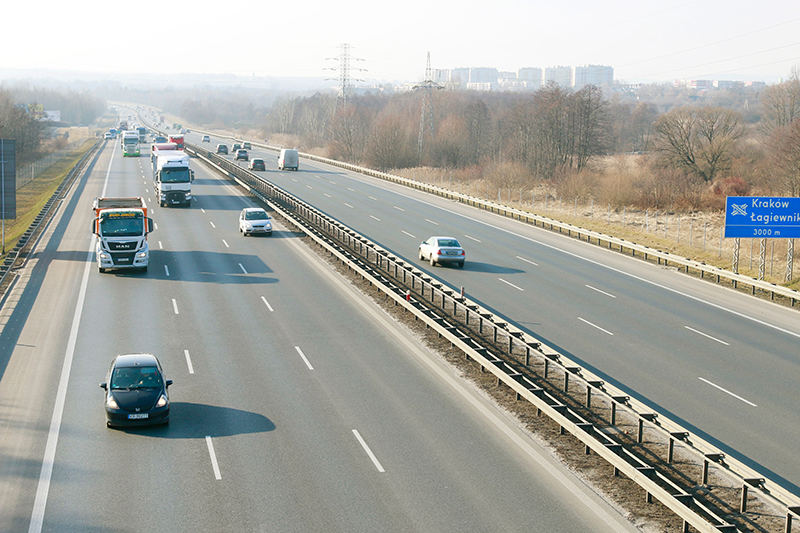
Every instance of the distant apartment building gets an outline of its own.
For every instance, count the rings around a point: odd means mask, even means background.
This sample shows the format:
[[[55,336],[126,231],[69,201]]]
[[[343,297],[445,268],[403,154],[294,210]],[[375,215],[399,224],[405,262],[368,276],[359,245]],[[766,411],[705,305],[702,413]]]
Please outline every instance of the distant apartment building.
[[[435,69],[433,72],[433,80],[434,82],[443,86],[450,82],[450,77],[451,73],[450,69]]]
[[[580,89],[585,86],[590,85],[594,85],[599,87],[606,86],[611,86],[613,82],[613,68],[609,66],[597,65],[588,65],[584,66],[574,67],[573,86],[576,89]]]
[[[461,67],[450,70],[449,84],[454,88],[465,88],[470,81],[470,68]]]
[[[548,67],[544,69],[544,84],[554,83],[560,87],[569,88],[573,87],[573,76],[572,67],[564,66],[558,66],[556,67]]]
[[[520,82],[524,82],[526,84],[527,88],[535,91],[542,87],[543,79],[543,70],[540,68],[527,67],[519,69],[517,74],[517,78]]]
[[[492,84],[497,83],[499,77],[497,68],[485,67],[470,68],[469,81],[470,84],[485,84],[487,83]]]

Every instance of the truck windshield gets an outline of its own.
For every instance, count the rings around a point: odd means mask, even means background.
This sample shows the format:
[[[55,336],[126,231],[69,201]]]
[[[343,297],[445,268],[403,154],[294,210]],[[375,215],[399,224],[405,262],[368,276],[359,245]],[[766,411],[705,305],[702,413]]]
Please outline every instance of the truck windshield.
[[[190,182],[190,176],[188,168],[163,168],[161,171],[161,182],[166,183],[186,183]]]
[[[144,219],[141,213],[114,213],[110,214],[103,214],[100,218],[100,234],[104,236],[119,236],[123,237],[134,236],[142,236],[144,233]]]
[[[138,138],[133,138],[127,137],[124,139],[124,143],[127,144],[138,144],[139,141]]]

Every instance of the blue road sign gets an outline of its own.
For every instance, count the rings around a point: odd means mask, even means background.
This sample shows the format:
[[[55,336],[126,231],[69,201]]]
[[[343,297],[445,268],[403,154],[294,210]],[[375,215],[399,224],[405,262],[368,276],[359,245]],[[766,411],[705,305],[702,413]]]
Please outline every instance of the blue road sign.
[[[800,198],[796,197],[727,197],[725,217],[725,238],[800,238]]]

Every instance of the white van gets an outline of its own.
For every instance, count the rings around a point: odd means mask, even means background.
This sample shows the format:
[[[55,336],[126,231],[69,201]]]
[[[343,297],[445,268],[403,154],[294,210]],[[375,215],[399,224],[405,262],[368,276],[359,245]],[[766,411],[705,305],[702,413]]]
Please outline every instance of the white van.
[[[299,167],[299,160],[298,151],[295,149],[282,149],[278,157],[278,169],[280,170],[291,169],[297,171]]]

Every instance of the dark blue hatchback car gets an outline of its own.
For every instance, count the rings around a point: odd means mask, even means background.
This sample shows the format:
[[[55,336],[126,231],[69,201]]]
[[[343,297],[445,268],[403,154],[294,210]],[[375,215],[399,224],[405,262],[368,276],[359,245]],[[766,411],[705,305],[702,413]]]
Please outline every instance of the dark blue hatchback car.
[[[167,424],[169,420],[169,404],[168,387],[172,384],[172,380],[165,380],[160,363],[153,354],[123,354],[115,357],[110,366],[106,382],[99,383],[105,391],[105,400],[106,422],[108,427],[119,426],[132,426],[158,424]]]

